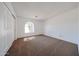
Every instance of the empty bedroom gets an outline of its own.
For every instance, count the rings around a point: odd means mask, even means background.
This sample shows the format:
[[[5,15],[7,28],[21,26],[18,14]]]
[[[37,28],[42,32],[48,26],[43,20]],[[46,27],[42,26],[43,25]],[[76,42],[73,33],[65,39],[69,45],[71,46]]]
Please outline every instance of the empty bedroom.
[[[79,56],[79,2],[0,2],[0,56]]]

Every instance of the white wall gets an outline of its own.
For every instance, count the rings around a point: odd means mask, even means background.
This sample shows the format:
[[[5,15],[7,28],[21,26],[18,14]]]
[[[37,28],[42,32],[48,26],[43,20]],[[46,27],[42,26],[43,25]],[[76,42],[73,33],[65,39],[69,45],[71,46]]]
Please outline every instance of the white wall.
[[[3,55],[1,56],[5,55],[8,50],[12,44],[12,43],[14,40],[14,20],[10,12],[6,6],[2,3],[0,3],[0,56]]]
[[[7,6],[11,12],[16,17],[14,18],[15,20],[14,20],[14,26],[15,28],[14,28],[14,39],[18,38],[16,37],[16,19],[17,19],[15,11],[12,5],[11,2],[6,2],[6,3],[4,1],[5,5],[7,5]],[[16,19],[15,18],[16,18]]]
[[[46,21],[44,25],[44,21],[42,21],[31,19],[18,17],[16,23],[16,29],[17,33],[16,34],[17,38],[22,37],[28,36],[30,35],[43,34],[43,33],[52,37],[60,38],[60,39],[71,42],[75,43],[79,45],[79,20],[78,15],[79,17],[79,10],[78,12],[79,8],[77,9],[73,9],[73,10],[66,12],[55,17],[49,18],[51,19],[46,20]],[[12,43],[14,40],[14,29],[15,25],[13,24],[15,24],[15,20],[14,19],[9,11],[3,3],[0,3],[0,55],[5,55],[5,54],[8,50],[12,44]],[[24,31],[24,24],[27,22],[30,21],[34,23],[35,27],[35,33],[31,34],[25,34]],[[11,4],[6,3],[9,7],[12,13],[15,15],[15,14],[12,7],[11,8]],[[45,33],[44,31],[45,29]],[[45,28],[44,26],[45,25]]]
[[[54,37],[67,41],[77,44],[79,44],[79,40],[78,36],[79,38],[78,33],[78,9],[77,8],[72,10],[71,10],[61,14],[57,16],[53,17],[49,19],[45,22],[45,34],[50,36],[53,37]]]
[[[78,51],[79,49],[79,4],[78,6]]]
[[[78,21],[78,8],[75,8],[75,9],[65,12],[54,17],[52,17],[44,22],[45,21],[42,21],[31,19],[19,17],[17,19],[17,27],[16,25],[17,31],[17,38],[28,36],[38,34],[43,34],[53,37],[67,41],[74,43],[79,45],[79,40],[78,27],[79,29],[78,24],[79,24]],[[34,23],[35,25],[35,33],[31,34],[25,34],[24,31],[24,24],[27,22],[30,21]]]
[[[43,32],[43,24],[44,26],[43,21],[32,19],[25,18],[19,17],[17,19],[17,38],[29,36],[33,35],[42,34]],[[33,22],[34,24],[34,33],[30,34],[23,32],[25,31],[24,28],[26,22]]]

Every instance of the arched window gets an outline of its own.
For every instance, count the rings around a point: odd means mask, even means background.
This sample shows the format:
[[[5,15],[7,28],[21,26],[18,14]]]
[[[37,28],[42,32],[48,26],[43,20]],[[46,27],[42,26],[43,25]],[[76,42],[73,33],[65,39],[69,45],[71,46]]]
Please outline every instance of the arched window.
[[[31,22],[26,22],[25,25],[25,33],[33,33],[34,31],[34,24]]]

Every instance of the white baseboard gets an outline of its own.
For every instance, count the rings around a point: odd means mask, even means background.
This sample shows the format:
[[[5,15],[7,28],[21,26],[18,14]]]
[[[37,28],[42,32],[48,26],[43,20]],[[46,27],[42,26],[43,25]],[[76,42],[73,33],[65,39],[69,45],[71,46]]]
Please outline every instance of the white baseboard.
[[[78,55],[79,53],[79,44],[78,46]]]
[[[37,33],[39,34],[35,34],[27,35],[19,36],[16,38],[28,37],[28,36],[39,35],[43,33]]]
[[[1,55],[0,56],[5,56],[8,51],[12,45],[12,44],[14,40],[6,47],[5,48],[2,52],[0,52]]]
[[[48,36],[51,37],[56,38],[62,40],[64,39],[63,38],[56,36],[52,36],[47,34],[43,34]],[[79,44],[72,42],[65,40],[63,41],[65,41],[75,44],[77,44],[78,46],[78,52],[79,54]]]

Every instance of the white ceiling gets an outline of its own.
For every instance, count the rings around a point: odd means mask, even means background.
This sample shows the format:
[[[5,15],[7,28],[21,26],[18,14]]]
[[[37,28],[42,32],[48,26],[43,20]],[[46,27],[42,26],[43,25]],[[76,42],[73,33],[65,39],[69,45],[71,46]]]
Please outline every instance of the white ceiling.
[[[12,5],[15,11],[17,16],[27,18],[36,19],[40,20],[44,20],[57,15],[61,13],[65,12],[72,9],[76,8],[78,3],[76,2],[12,2]],[[38,17],[35,17],[36,16]]]

